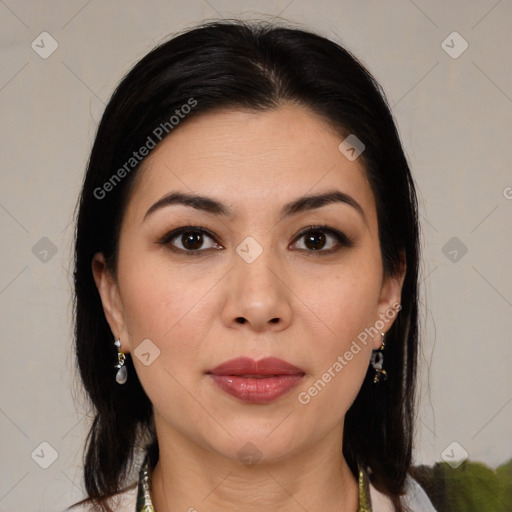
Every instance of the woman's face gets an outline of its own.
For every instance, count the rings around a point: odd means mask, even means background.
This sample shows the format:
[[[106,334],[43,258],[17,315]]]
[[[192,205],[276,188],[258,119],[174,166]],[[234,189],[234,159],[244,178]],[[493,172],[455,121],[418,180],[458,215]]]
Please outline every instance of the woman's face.
[[[276,460],[307,449],[330,435],[341,438],[344,416],[359,391],[370,361],[371,350],[381,347],[381,332],[390,329],[403,278],[383,281],[375,202],[360,159],[350,160],[337,148],[343,139],[319,118],[298,106],[282,106],[275,110],[258,113],[228,111],[205,114],[182,124],[149,155],[136,181],[122,221],[117,275],[111,279],[98,254],[92,267],[113,334],[121,339],[123,352],[130,352],[139,378],[153,405],[158,434],[232,459],[246,457]],[[289,371],[270,363],[245,367],[239,361],[213,372],[222,363],[243,357],[258,361],[264,358],[278,358],[296,367]],[[286,207],[302,198],[337,192],[343,200],[304,202],[295,207]],[[173,193],[208,197],[202,202],[186,203],[162,200]],[[189,226],[182,234],[173,231]],[[364,331],[378,325],[378,331]]]

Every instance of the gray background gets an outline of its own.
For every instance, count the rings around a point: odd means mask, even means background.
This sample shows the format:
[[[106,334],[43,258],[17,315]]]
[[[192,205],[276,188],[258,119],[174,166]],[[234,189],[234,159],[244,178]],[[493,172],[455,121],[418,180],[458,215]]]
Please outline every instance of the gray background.
[[[80,464],[83,444],[90,417],[80,395],[72,351],[71,306],[71,248],[74,207],[94,133],[105,103],[123,74],[152,47],[172,33],[206,19],[235,17],[271,19],[276,16],[300,23],[344,44],[368,66],[388,95],[419,190],[423,232],[421,400],[415,455],[416,464],[465,457],[496,466],[512,457],[510,438],[512,419],[512,343],[512,275],[509,270],[512,241],[512,177],[511,168],[512,74],[511,1],[337,1],[333,0],[233,1],[212,0],[176,1],[76,1],[30,2],[0,0],[1,55],[0,84],[2,169],[0,180],[0,225],[1,229],[0,304],[2,331],[0,367],[0,511],[57,511],[82,497]],[[48,32],[59,46],[50,56],[52,40],[41,32]]]

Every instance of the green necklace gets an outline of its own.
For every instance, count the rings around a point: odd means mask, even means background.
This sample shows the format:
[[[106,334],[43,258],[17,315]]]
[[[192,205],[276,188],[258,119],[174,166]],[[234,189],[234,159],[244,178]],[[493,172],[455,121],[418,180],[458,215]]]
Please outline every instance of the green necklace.
[[[136,505],[136,512],[155,512],[155,509],[152,503],[151,496],[151,483],[148,457],[146,456],[141,468],[140,473]],[[369,482],[367,473],[358,465],[359,477],[358,479],[359,501],[357,512],[372,512],[369,488]]]

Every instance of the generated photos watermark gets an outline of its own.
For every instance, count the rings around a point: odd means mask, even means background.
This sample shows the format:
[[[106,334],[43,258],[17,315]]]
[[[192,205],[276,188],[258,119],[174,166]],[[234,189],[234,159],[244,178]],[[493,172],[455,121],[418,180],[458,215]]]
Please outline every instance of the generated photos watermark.
[[[345,351],[343,355],[339,355],[336,360],[322,375],[315,383],[306,390],[299,393],[297,399],[302,405],[306,405],[324,389],[328,383],[332,381],[349,363],[361,350],[362,346],[366,346],[370,340],[378,334],[388,323],[394,319],[402,307],[400,303],[394,303],[386,312],[380,315],[380,319],[376,321],[374,325],[366,328],[358,334],[357,338],[352,341],[349,349]]]
[[[159,124],[147,138],[144,144],[137,151],[133,151],[132,156],[100,187],[96,187],[93,192],[94,197],[99,200],[105,198],[107,194],[115,188],[133,169],[137,167],[156,145],[178,125],[191,111],[198,104],[197,100],[191,97],[179,108],[175,109],[174,114],[166,121]]]

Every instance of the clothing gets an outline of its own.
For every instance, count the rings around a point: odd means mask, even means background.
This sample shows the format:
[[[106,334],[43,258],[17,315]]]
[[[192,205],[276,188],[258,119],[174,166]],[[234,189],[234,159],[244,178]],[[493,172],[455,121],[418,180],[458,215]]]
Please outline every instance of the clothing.
[[[140,469],[138,482],[113,498],[111,508],[117,512],[156,512],[151,503],[150,490],[150,475],[147,456]],[[378,491],[371,483],[366,472],[360,468],[359,473],[359,503],[358,512],[394,512],[390,499],[384,494]],[[436,512],[427,495],[418,483],[408,475],[406,482],[406,493],[404,500],[412,512]],[[74,508],[68,508],[63,512],[89,512],[93,509],[89,506],[82,505]]]

